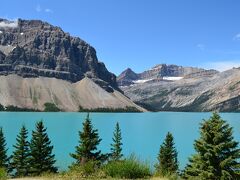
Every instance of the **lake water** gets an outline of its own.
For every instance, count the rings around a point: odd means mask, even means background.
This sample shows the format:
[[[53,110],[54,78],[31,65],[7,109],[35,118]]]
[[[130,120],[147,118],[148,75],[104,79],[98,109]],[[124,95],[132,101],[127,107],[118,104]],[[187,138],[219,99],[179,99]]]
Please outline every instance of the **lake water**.
[[[99,134],[102,139],[102,141],[98,148],[105,152],[109,152],[112,141],[112,136],[117,120],[120,124],[123,141],[123,154],[127,156],[134,152],[141,160],[146,160],[153,165],[156,161],[157,154],[158,154],[160,145],[163,141],[168,131],[169,131],[174,135],[176,147],[178,152],[178,156],[181,170],[186,165],[189,156],[194,153],[193,144],[195,139],[199,138],[199,124],[202,120],[210,117],[212,113],[186,113],[160,112],[158,113],[91,113],[90,117],[95,128],[99,129]],[[47,128],[47,131],[54,147],[54,152],[56,156],[57,163],[56,165],[61,169],[65,169],[74,161],[68,154],[75,151],[75,147],[79,142],[78,131],[82,129],[82,123],[86,116],[86,113],[18,113],[0,112],[0,124],[3,128],[9,149],[8,151],[9,155],[13,150],[12,146],[15,142],[16,136],[19,132],[19,130],[23,124],[27,127],[30,133],[34,130],[36,121],[42,120]],[[222,113],[221,115],[224,120],[227,120],[234,129],[234,134],[235,140],[240,141],[240,113]]]

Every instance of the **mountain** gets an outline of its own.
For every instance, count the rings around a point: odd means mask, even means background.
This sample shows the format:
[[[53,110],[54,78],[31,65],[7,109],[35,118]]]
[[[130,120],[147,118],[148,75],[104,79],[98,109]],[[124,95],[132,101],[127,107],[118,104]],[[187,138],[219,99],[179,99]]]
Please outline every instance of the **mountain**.
[[[143,79],[138,81],[134,80],[131,85],[126,85],[121,87],[125,94],[129,97],[136,103],[152,111],[216,111],[231,112],[240,111],[240,68],[235,68],[222,72],[218,72],[214,70],[208,70],[198,69],[192,68],[195,70],[184,73],[187,71],[182,71],[164,74],[164,76],[161,74],[159,79],[154,73],[152,69],[143,73],[149,72],[148,78],[152,80],[147,81]]]
[[[1,82],[0,93],[0,103],[5,106],[12,105],[24,108],[32,108],[43,109],[44,103],[49,102],[53,103],[63,110],[70,111],[77,111],[80,106],[84,108],[118,108],[135,107],[142,111],[143,109],[136,105],[123,95],[117,84],[115,75],[107,70],[104,64],[98,60],[95,49],[80,38],[71,36],[60,28],[39,20],[25,20],[19,19],[16,21],[11,21],[4,19],[0,19],[0,78]]]
[[[215,70],[206,70],[201,68],[187,67],[179,66],[175,65],[159,64],[148,70],[141,73],[136,73],[129,68],[121,73],[117,78],[118,85],[121,86],[129,86],[127,85],[142,83],[150,81],[156,81],[164,79],[165,80],[170,80],[179,79],[189,76],[187,77],[194,76],[196,77],[201,76],[211,76],[217,73],[219,73]]]
[[[65,33],[61,28],[53,26],[45,22],[37,20],[26,20],[18,19],[18,21],[9,21],[4,19],[0,19],[0,75],[17,74],[23,77],[36,77],[40,76],[49,77],[53,77],[73,82],[77,82],[85,77],[89,77],[98,84],[106,89],[110,86],[117,89],[116,76],[108,71],[103,63],[98,61],[95,49],[84,41],[77,37],[72,37],[69,33]]]

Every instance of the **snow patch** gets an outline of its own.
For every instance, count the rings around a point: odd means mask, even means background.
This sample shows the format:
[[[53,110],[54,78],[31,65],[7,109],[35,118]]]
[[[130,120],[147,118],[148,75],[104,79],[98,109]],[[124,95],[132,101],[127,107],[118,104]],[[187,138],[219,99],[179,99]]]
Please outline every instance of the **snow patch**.
[[[183,77],[171,77],[165,76],[167,77],[163,77],[163,80],[166,80],[175,81],[183,79]]]
[[[23,31],[21,34],[20,32],[20,35],[24,35]]]
[[[0,31],[0,35],[1,34],[4,32]]]
[[[0,45],[0,50],[6,55],[7,55],[17,47],[9,45],[2,46],[4,45]]]
[[[154,79],[142,79],[140,80],[132,81],[136,84],[140,84],[145,83]]]
[[[0,22],[0,28],[17,28],[18,26],[18,21],[17,20],[15,21],[4,21]]]

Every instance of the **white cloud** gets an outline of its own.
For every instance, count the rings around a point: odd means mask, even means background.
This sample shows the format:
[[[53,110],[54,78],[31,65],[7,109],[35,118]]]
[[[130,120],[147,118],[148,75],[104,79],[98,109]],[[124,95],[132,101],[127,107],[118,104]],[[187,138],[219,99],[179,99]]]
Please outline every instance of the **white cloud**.
[[[203,51],[204,49],[205,51],[205,45],[200,43],[198,45],[197,43],[197,48],[198,48]]]
[[[53,10],[47,8],[46,10],[45,8],[45,12],[48,13],[53,13]]]
[[[16,28],[18,25],[18,21],[16,20],[12,20],[14,21],[11,20],[9,21],[4,21],[0,22],[0,27],[3,28]]]
[[[39,4],[37,5],[35,10],[40,13],[41,12],[49,13],[53,13],[53,10],[48,8],[44,8],[46,9],[42,8]]]
[[[240,33],[236,34],[233,38],[233,40],[240,40]]]
[[[226,61],[210,62],[205,64],[204,67],[208,69],[214,69],[222,72],[223,71],[228,70],[233,68],[237,68],[240,67],[240,60],[236,60],[232,61]]]
[[[37,12],[41,12],[42,10],[40,5],[37,5],[36,10]]]

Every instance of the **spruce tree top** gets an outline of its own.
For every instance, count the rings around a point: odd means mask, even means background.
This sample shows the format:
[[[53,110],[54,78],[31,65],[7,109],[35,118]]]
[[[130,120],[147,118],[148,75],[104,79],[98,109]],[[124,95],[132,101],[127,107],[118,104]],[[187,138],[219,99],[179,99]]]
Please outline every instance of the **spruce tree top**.
[[[13,170],[15,170],[15,175],[16,177],[27,176],[29,172],[29,162],[30,158],[29,143],[27,140],[28,134],[28,132],[24,125],[23,125],[20,131],[19,135],[17,135],[16,142],[17,143],[13,146],[15,149],[13,152],[11,165]]]
[[[118,122],[117,121],[116,125],[112,140],[113,140],[113,144],[111,144],[111,159],[115,161],[116,161],[120,160],[123,156],[122,151],[122,143],[121,130]]]
[[[185,169],[184,174],[184,178],[197,177],[203,179],[240,179],[240,150],[238,147],[238,142],[234,141],[233,134],[233,128],[229,126],[229,125],[226,121],[222,120],[218,113],[213,113],[209,120],[205,120],[200,127],[200,138],[195,141],[194,147],[196,151],[196,154],[190,158],[190,162]]]
[[[160,147],[160,149],[158,157],[158,164],[155,166],[156,168],[157,173],[163,176],[169,175],[172,174],[177,173],[178,169],[178,165],[177,154],[176,148],[175,148],[173,135],[169,132],[168,132],[165,139],[163,143]]]
[[[80,145],[76,146],[76,150],[74,154],[70,154],[77,162],[77,164],[83,164],[91,160],[101,161],[103,157],[100,150],[97,150],[97,147],[101,141],[100,137],[99,139],[98,131],[97,129],[93,129],[93,125],[92,124],[88,113],[86,118],[84,122],[83,123],[83,131],[79,131],[79,144]]]
[[[3,131],[2,127],[0,127],[0,168],[6,168],[7,170],[8,166],[8,162],[9,158],[7,156],[6,142]]]
[[[54,165],[56,161],[55,159],[55,155],[53,154],[52,153],[53,147],[46,131],[46,129],[44,126],[43,121],[40,121],[36,123],[36,130],[32,132],[32,139],[30,144],[31,156],[30,162],[31,168],[31,170],[34,175],[38,175],[45,172],[57,172],[57,168]]]

